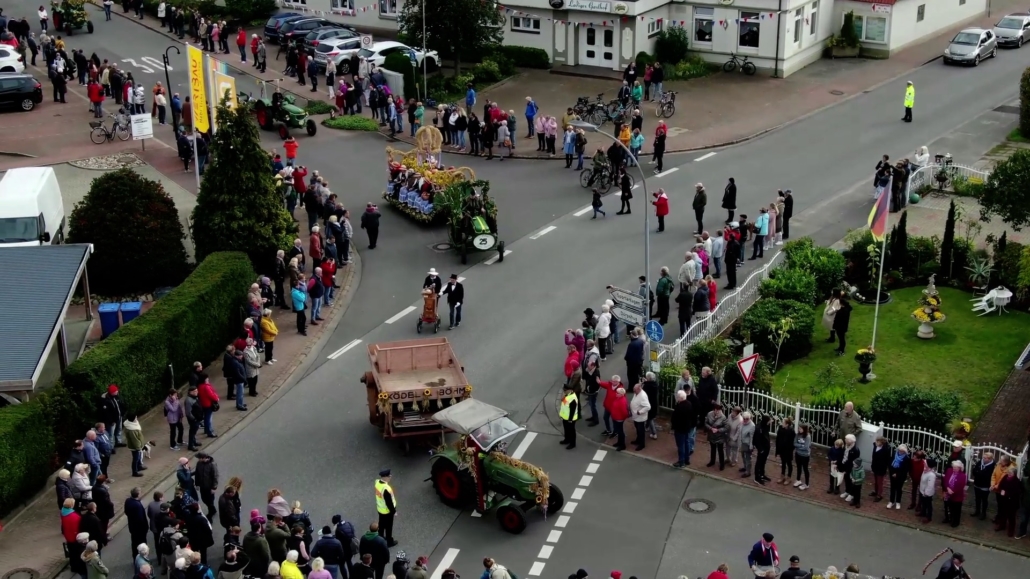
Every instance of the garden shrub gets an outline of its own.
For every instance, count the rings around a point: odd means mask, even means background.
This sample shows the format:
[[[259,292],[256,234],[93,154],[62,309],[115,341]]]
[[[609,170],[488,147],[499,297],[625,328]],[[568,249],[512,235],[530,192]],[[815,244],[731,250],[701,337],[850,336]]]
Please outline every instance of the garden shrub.
[[[323,120],[322,124],[328,128],[344,130],[363,131],[373,132],[378,130],[378,124],[375,120],[370,118],[351,115],[343,115],[332,118]]]
[[[819,299],[829,295],[831,291],[840,287],[844,279],[847,262],[844,256],[839,252],[830,248],[816,246],[811,238],[806,237],[786,243],[783,250],[786,254],[786,267],[793,269],[800,269],[810,272],[815,276]]]
[[[314,99],[312,100],[308,100],[305,109],[308,114],[314,115],[329,114],[335,107],[331,104],[321,100]]]
[[[1021,135],[1025,137],[1030,137],[1030,66],[1022,74],[1019,87],[1020,100],[1019,129]]]
[[[63,377],[65,387],[82,406],[87,414],[94,412],[100,398],[110,384],[118,384],[122,398],[130,412],[144,412],[164,398],[170,385],[168,370],[170,364],[176,376],[187,376],[195,361],[213,359],[238,332],[244,316],[242,307],[246,293],[256,276],[247,255],[236,252],[216,252],[208,256],[183,283],[166,296],[157,301],[149,311],[108,337],[69,366]]]
[[[951,421],[959,416],[962,402],[956,393],[916,385],[902,385],[885,388],[874,394],[870,402],[870,419],[878,423],[882,422],[888,425],[903,425],[922,428],[941,433],[949,433]]]
[[[404,53],[394,53],[387,56],[383,63],[382,68],[401,74],[403,78],[405,99],[417,98],[419,93],[412,63],[408,55]]]
[[[686,367],[685,364],[666,364],[662,365],[657,376],[659,389],[659,400],[652,403],[671,406],[675,405],[674,393],[676,385]]]
[[[489,59],[484,59],[481,63],[472,68],[471,73],[476,83],[493,83],[497,82],[503,78],[499,65],[496,61]]]
[[[860,230],[854,230],[847,235],[845,241],[848,247],[841,253],[845,257],[846,265],[845,279],[852,285],[864,285],[868,280],[867,264],[869,256],[869,246],[876,242],[867,228]]]
[[[673,65],[666,66],[666,78],[669,80],[689,80],[708,76],[714,72],[713,66],[698,55],[692,54],[686,57],[681,61]]]
[[[35,400],[26,403],[0,408],[0,515],[10,512],[16,505],[32,496],[42,486],[53,471],[53,458],[55,451],[54,437],[43,405]]]
[[[812,351],[815,326],[814,310],[811,305],[792,300],[768,299],[761,299],[745,312],[740,321],[738,330],[743,338],[755,345],[755,351],[769,360],[775,360],[777,353],[777,346],[771,335],[772,326],[785,318],[791,318],[794,324],[780,350],[779,363],[783,364],[806,356]]]
[[[764,280],[760,286],[759,293],[762,298],[771,299],[792,300],[807,304],[814,304],[817,300],[817,287],[815,275],[805,270],[797,269],[774,268],[770,273],[770,277]]]
[[[655,59],[652,55],[645,51],[640,51],[635,58],[635,62],[637,67],[638,75],[642,77],[643,73],[647,66],[654,63]]]
[[[760,358],[757,364],[749,387],[768,392],[772,390],[774,381],[770,365]],[[722,386],[729,388],[743,388],[746,386],[735,361],[724,365],[723,371]]]
[[[990,285],[1001,285],[1010,289],[1019,288],[1019,280],[1021,273],[1021,258],[1025,248],[1020,242],[1008,241],[1003,245],[995,248],[993,265],[994,269]]]
[[[694,376],[700,376],[701,368],[708,367],[714,371],[723,366],[731,357],[729,347],[723,339],[717,337],[707,340],[697,342],[688,347],[685,357],[686,363],[691,370]]]
[[[917,279],[928,279],[932,275],[939,275],[941,266],[939,262],[934,261],[922,263],[918,270],[917,275]]]
[[[660,62],[665,67],[670,68],[674,65],[687,59],[689,46],[689,35],[686,29],[682,27],[668,27],[660,31],[657,36],[655,43],[655,61]]]
[[[551,66],[550,57],[547,51],[533,47],[510,45],[498,45],[489,51],[489,55],[502,55],[508,59],[514,67],[542,69],[549,69]]]
[[[911,236],[908,240],[908,259],[904,265],[904,270],[906,277],[911,277],[922,268],[924,264],[937,261],[938,246],[934,238],[921,236]]]

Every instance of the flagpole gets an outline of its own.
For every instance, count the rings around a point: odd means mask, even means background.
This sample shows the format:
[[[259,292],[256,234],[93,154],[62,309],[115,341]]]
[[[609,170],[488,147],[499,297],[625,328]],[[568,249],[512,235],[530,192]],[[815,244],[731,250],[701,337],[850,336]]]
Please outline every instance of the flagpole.
[[[875,299],[874,321],[870,349],[875,349],[878,321],[878,315],[880,307],[880,296],[882,292],[883,272],[885,260],[885,256],[887,251],[886,244],[888,237],[887,228],[889,220],[889,199],[883,202],[888,206],[884,214],[883,234],[880,259],[877,292]],[[886,188],[881,194],[883,196],[890,194],[890,188]],[[878,198],[875,203],[879,203],[882,201]]]

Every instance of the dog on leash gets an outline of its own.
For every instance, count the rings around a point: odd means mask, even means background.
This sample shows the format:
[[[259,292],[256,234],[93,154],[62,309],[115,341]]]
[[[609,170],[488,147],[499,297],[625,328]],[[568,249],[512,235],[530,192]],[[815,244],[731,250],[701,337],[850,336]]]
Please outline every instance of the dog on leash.
[[[154,441],[147,441],[144,445],[142,451],[143,456],[147,459],[151,459],[151,450],[155,445]]]

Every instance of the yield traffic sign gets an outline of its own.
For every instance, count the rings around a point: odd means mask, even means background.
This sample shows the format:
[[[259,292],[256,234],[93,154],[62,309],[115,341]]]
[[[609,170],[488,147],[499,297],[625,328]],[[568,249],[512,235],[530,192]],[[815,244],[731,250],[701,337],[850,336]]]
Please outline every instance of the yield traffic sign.
[[[752,381],[757,364],[760,357],[759,354],[753,354],[737,361],[737,367],[746,385]]]

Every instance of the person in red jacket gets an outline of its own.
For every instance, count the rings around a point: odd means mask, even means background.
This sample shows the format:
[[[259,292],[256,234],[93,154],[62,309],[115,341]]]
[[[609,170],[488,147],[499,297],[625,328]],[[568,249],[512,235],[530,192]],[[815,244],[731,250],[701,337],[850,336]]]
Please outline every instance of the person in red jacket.
[[[331,256],[327,255],[322,261],[321,265],[323,286],[325,286],[325,291],[323,295],[323,304],[328,307],[332,307],[335,290],[335,275],[337,268],[335,259]]]
[[[246,48],[247,40],[246,33],[243,28],[239,26],[236,38],[236,44],[240,53],[241,59],[241,63],[246,63]]]
[[[720,564],[716,570],[709,574],[708,579],[729,579],[728,572],[728,566],[725,564]]]
[[[652,203],[655,207],[656,214],[658,221],[658,227],[657,232],[660,233],[664,231],[665,223],[665,216],[669,214],[669,203],[668,198],[663,189],[659,188],[653,195],[655,199]]]
[[[602,433],[603,436],[608,437],[614,435],[614,429],[611,418],[611,409],[615,399],[615,391],[623,386],[621,379],[618,375],[613,375],[611,381],[598,381],[600,387],[606,390],[603,402],[603,421],[605,425],[605,429]]]
[[[104,98],[103,88],[99,83],[92,79],[91,79],[87,87],[87,91],[89,100],[94,113],[94,118],[103,118],[104,116],[102,105]]]
[[[72,544],[76,542],[76,538],[78,533],[81,519],[79,513],[75,511],[75,498],[67,498],[63,503],[61,511],[61,523],[62,535],[67,543]]]
[[[611,419],[616,439],[615,449],[619,451],[626,450],[625,439],[624,422],[631,417],[629,401],[626,397],[626,392],[620,383],[618,388],[614,389],[614,395],[611,406]],[[609,396],[606,393],[606,402]]]
[[[210,438],[216,438],[217,434],[213,431],[212,416],[220,399],[210,383],[210,379],[206,373],[201,373],[198,377],[201,379],[198,388],[198,394],[199,402],[204,412],[204,427],[206,435]]]
[[[575,346],[571,344],[567,346],[567,356],[564,363],[564,374],[566,378],[566,382],[570,379],[575,370],[579,366],[581,359],[578,351]]]
[[[282,143],[286,154],[287,163],[295,165],[299,144],[294,137],[291,136]]]
[[[253,59],[253,65],[251,66],[257,67],[259,66],[258,55],[260,40],[257,34],[253,34],[251,40],[250,45],[250,49]]]

